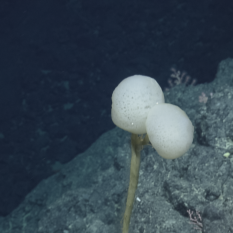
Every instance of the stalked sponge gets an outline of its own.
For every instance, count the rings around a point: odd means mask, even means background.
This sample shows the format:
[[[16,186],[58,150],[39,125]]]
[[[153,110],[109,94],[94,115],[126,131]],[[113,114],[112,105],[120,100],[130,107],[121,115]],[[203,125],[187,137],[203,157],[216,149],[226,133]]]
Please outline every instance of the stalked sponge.
[[[152,107],[158,104],[164,103],[164,96],[161,88],[155,79],[151,78],[147,76],[139,75],[135,75],[127,78],[122,81],[115,89],[112,95],[112,107],[111,114],[114,124],[123,129],[132,133],[137,134],[142,134],[146,133],[146,129],[145,122],[147,118],[148,113]]]
[[[179,157],[186,153],[190,147],[192,143],[193,139],[194,128],[191,121],[183,110],[176,106],[171,104],[167,104],[163,104],[157,105],[152,108],[148,114],[148,117],[146,121],[146,128],[149,139],[152,145],[160,156],[166,159],[174,159]]]

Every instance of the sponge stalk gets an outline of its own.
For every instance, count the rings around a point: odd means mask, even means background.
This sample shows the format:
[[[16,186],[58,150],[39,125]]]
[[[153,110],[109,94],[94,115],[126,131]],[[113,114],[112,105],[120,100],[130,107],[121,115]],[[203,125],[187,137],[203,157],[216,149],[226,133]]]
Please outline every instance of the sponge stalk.
[[[132,155],[131,160],[130,175],[130,179],[128,191],[126,206],[123,223],[123,233],[128,233],[130,220],[131,215],[132,211],[135,194],[137,187],[139,174],[140,162],[140,153],[144,146],[149,144],[149,139],[147,135],[144,138],[135,134],[131,134],[131,149]]]

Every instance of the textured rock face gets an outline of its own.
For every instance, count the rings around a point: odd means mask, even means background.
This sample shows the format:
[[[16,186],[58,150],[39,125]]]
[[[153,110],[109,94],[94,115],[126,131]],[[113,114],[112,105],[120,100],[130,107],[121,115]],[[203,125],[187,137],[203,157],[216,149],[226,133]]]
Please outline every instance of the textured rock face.
[[[142,152],[139,181],[130,226],[130,233],[155,232],[195,232],[195,227],[201,227],[204,232],[222,233],[232,231],[233,187],[233,100],[233,59],[227,59],[220,63],[216,79],[211,83],[192,87],[176,86],[166,93],[164,101],[180,106],[187,114],[195,127],[194,141],[189,151],[183,156],[175,160],[166,160],[160,157],[151,146],[145,147]],[[56,232],[103,233],[121,233],[121,221],[124,211],[129,178],[130,152],[130,134],[120,129],[116,128],[101,136],[89,149],[61,168],[56,174],[41,182],[9,216],[0,219],[0,232],[6,233],[10,232],[19,233],[23,232],[52,233]],[[190,224],[188,210],[192,210],[194,218],[197,210],[202,218],[196,220],[203,225],[202,227],[196,223]],[[199,101],[198,97],[204,92],[208,99],[205,103]]]

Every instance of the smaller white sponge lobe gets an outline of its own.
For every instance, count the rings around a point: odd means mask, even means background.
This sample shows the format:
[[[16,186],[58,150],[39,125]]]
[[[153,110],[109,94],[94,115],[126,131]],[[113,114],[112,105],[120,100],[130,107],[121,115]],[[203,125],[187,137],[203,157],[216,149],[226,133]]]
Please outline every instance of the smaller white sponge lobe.
[[[147,76],[139,75],[135,75],[124,79],[120,83],[115,89],[112,95],[112,105],[111,116],[113,121],[115,125],[129,132],[136,134],[142,134],[146,133],[146,128],[145,124],[148,113],[151,108],[157,104],[164,103],[164,96],[161,88],[155,79],[151,78]]]
[[[149,112],[148,117],[146,121],[146,127],[148,136],[150,141],[152,145],[160,156],[166,159],[174,159],[179,157],[186,153],[189,149],[192,143],[193,139],[194,128],[190,120],[184,111],[177,106],[170,104],[161,104],[153,107],[153,109]]]

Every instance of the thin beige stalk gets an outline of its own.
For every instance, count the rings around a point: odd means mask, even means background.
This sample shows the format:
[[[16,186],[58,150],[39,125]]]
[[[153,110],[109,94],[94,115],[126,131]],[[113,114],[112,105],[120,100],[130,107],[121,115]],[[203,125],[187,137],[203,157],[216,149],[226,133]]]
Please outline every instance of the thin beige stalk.
[[[131,134],[131,150],[132,154],[131,158],[130,177],[127,199],[123,222],[123,229],[122,233],[128,233],[132,209],[138,182],[140,163],[140,152],[143,148],[144,145],[148,145],[149,143],[149,139],[147,135],[144,138],[135,134]]]

